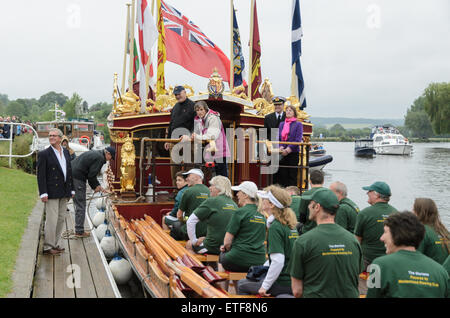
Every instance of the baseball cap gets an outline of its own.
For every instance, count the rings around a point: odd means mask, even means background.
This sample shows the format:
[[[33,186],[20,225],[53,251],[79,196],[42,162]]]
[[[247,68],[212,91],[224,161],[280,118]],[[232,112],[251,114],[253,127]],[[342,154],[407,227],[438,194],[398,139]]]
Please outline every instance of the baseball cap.
[[[374,182],[372,185],[363,187],[361,188],[368,191],[375,191],[380,194],[383,195],[387,196],[391,196],[391,192],[390,188],[387,183],[380,181],[376,181],[378,182]]]
[[[109,146],[104,149],[111,154],[113,161],[115,157],[115,149],[113,147]]]
[[[195,174],[199,176],[200,176],[203,180],[204,176],[203,172],[199,169],[194,168],[184,173],[181,173],[184,175]]]
[[[324,208],[330,211],[336,212],[339,207],[339,202],[337,197],[334,192],[333,192],[327,188],[320,188],[311,194],[303,195],[302,194],[301,199],[307,200],[310,201],[314,201],[319,204]]]
[[[176,86],[173,91],[174,96],[175,95],[178,94],[182,91],[186,89],[182,86]]]
[[[231,189],[234,191],[241,191],[253,198],[257,198],[256,197],[258,189],[255,183],[250,181],[245,181],[240,184],[241,185],[236,186],[232,186]]]

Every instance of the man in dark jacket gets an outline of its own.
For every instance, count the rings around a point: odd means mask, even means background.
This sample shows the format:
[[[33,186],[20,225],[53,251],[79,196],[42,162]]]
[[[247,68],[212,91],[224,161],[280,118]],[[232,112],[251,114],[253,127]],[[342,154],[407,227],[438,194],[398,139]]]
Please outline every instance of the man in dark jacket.
[[[86,180],[94,191],[95,192],[104,192],[104,190],[97,179],[97,176],[105,163],[115,157],[115,149],[111,147],[108,147],[103,150],[91,150],[83,153],[72,161],[72,170],[74,181],[75,191],[76,191],[74,199],[73,198],[75,209],[75,236],[80,238],[87,237],[91,234],[84,231],[84,225],[86,209]]]
[[[68,200],[75,194],[72,176],[71,162],[69,152],[61,146],[62,132],[56,128],[52,128],[49,132],[50,147],[38,153],[37,170],[37,176],[39,192],[41,200],[45,205],[45,215],[46,213],[44,244],[44,254],[54,255],[58,255],[65,250],[59,246],[61,233],[63,229]]]
[[[264,128],[267,129],[267,139],[273,141],[277,140],[278,134],[278,129],[280,125],[286,118],[286,114],[284,110],[284,104],[286,100],[284,97],[277,96],[272,99],[274,105],[275,111],[265,116],[264,121]],[[276,133],[272,140],[272,129],[276,129]]]
[[[173,91],[174,94],[177,100],[177,102],[174,106],[171,112],[171,118],[169,126],[167,132],[166,138],[179,138],[179,134],[173,134],[177,128],[183,128],[187,130],[183,136],[183,141],[190,141],[190,137],[193,131],[194,127],[194,119],[196,115],[194,108],[194,102],[187,97],[185,89],[183,86],[176,86]],[[176,184],[175,180],[177,172],[181,170],[180,166],[171,166],[171,174],[174,186]],[[166,150],[171,151],[174,145],[170,143],[165,143],[164,146]],[[193,147],[191,147],[191,160],[193,157]],[[177,163],[172,160],[172,156],[171,155],[171,163]]]

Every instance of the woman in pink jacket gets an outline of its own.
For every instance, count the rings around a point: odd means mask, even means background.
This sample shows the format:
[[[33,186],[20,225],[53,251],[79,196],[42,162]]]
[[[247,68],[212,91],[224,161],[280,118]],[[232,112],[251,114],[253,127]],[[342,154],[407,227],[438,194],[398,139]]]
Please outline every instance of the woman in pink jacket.
[[[208,105],[203,101],[199,101],[195,103],[194,108],[197,114],[194,120],[194,133],[192,134],[192,138],[197,140],[215,140],[216,148],[214,152],[209,151],[210,145],[205,147],[204,156],[205,161],[208,162],[215,161],[215,169],[216,175],[220,175],[228,177],[228,171],[226,162],[226,158],[230,156],[229,148],[224,130],[219,113],[209,109]]]

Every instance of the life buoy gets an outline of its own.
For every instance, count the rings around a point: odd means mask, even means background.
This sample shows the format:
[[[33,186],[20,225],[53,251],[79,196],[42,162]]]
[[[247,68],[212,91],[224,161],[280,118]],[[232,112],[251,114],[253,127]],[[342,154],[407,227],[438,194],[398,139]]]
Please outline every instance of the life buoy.
[[[82,140],[86,139],[88,140],[88,144],[90,144],[90,138],[88,136],[84,135],[85,136],[81,136],[79,139],[79,143],[82,145],[84,145],[84,142]]]

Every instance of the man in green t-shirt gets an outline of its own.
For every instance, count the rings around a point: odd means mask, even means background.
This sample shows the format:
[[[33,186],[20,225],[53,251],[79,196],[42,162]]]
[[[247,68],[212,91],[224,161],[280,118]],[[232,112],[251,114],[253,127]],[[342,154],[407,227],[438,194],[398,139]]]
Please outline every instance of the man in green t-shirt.
[[[221,176],[215,176],[210,181],[211,186],[209,188],[211,197],[207,199],[195,209],[187,221],[187,229],[189,240],[186,245],[188,249],[200,254],[206,253],[220,255],[220,247],[223,243],[224,238],[228,224],[237,206],[232,197],[231,182],[227,177]],[[197,238],[196,229],[197,222],[203,222],[207,224],[207,231],[206,236]]]
[[[317,190],[311,195],[302,195],[302,199],[310,201],[309,208],[309,218],[317,223],[316,227],[299,237],[294,244],[289,271],[291,276],[292,290],[295,297],[301,297],[310,298],[314,297],[327,298],[355,298],[359,297],[358,288],[358,276],[362,269],[362,252],[360,244],[353,235],[334,222],[335,215],[339,206],[339,202],[335,194],[329,189],[323,188]]]
[[[310,178],[309,182],[311,187],[311,189],[304,192],[301,199],[298,212],[293,211],[299,216],[298,221],[303,224],[297,228],[300,234],[305,233],[310,230],[316,226],[316,222],[309,218],[309,212],[308,208],[310,201],[305,199],[304,200],[304,196],[309,196],[313,194],[317,190],[320,188],[323,188],[324,180],[324,173],[320,170],[315,170],[310,173]]]
[[[339,201],[339,208],[336,214],[335,221],[336,224],[340,225],[347,230],[352,233],[354,232],[355,222],[356,224],[356,219],[359,209],[357,205],[351,200],[347,196],[347,188],[345,184],[341,182],[337,181],[330,185],[330,190],[335,193]]]
[[[442,266],[430,258],[417,251],[417,249],[424,236],[425,232],[424,227],[413,213],[409,212],[398,213],[399,212],[390,215],[384,222],[384,232],[380,239],[386,247],[386,255],[374,259],[368,270],[370,275],[367,281],[368,291],[367,298],[445,298],[449,296],[449,289],[448,274]]]
[[[354,234],[361,244],[362,249],[363,251],[365,268],[377,257],[385,255],[385,246],[380,240],[380,238],[383,233],[383,222],[391,213],[396,212],[395,208],[388,204],[391,196],[391,191],[389,186],[385,182],[378,181],[361,189],[367,190],[368,202],[371,206],[368,207],[360,211],[357,216]]]
[[[186,189],[182,196],[177,214],[177,218],[181,221],[181,226],[176,226],[174,225],[171,231],[171,236],[178,240],[188,240],[187,230],[185,222],[197,207],[208,198],[210,193],[208,187],[203,184],[204,173],[199,169],[192,169],[187,172],[183,173],[183,175],[187,175],[186,181],[188,184],[188,189]],[[199,222],[196,227],[198,237],[206,235],[206,223],[200,222]]]
[[[301,199],[300,195],[300,191],[298,187],[296,186],[289,186],[284,189],[291,195],[292,201],[290,207],[294,212],[298,222],[299,218],[299,210]]]

